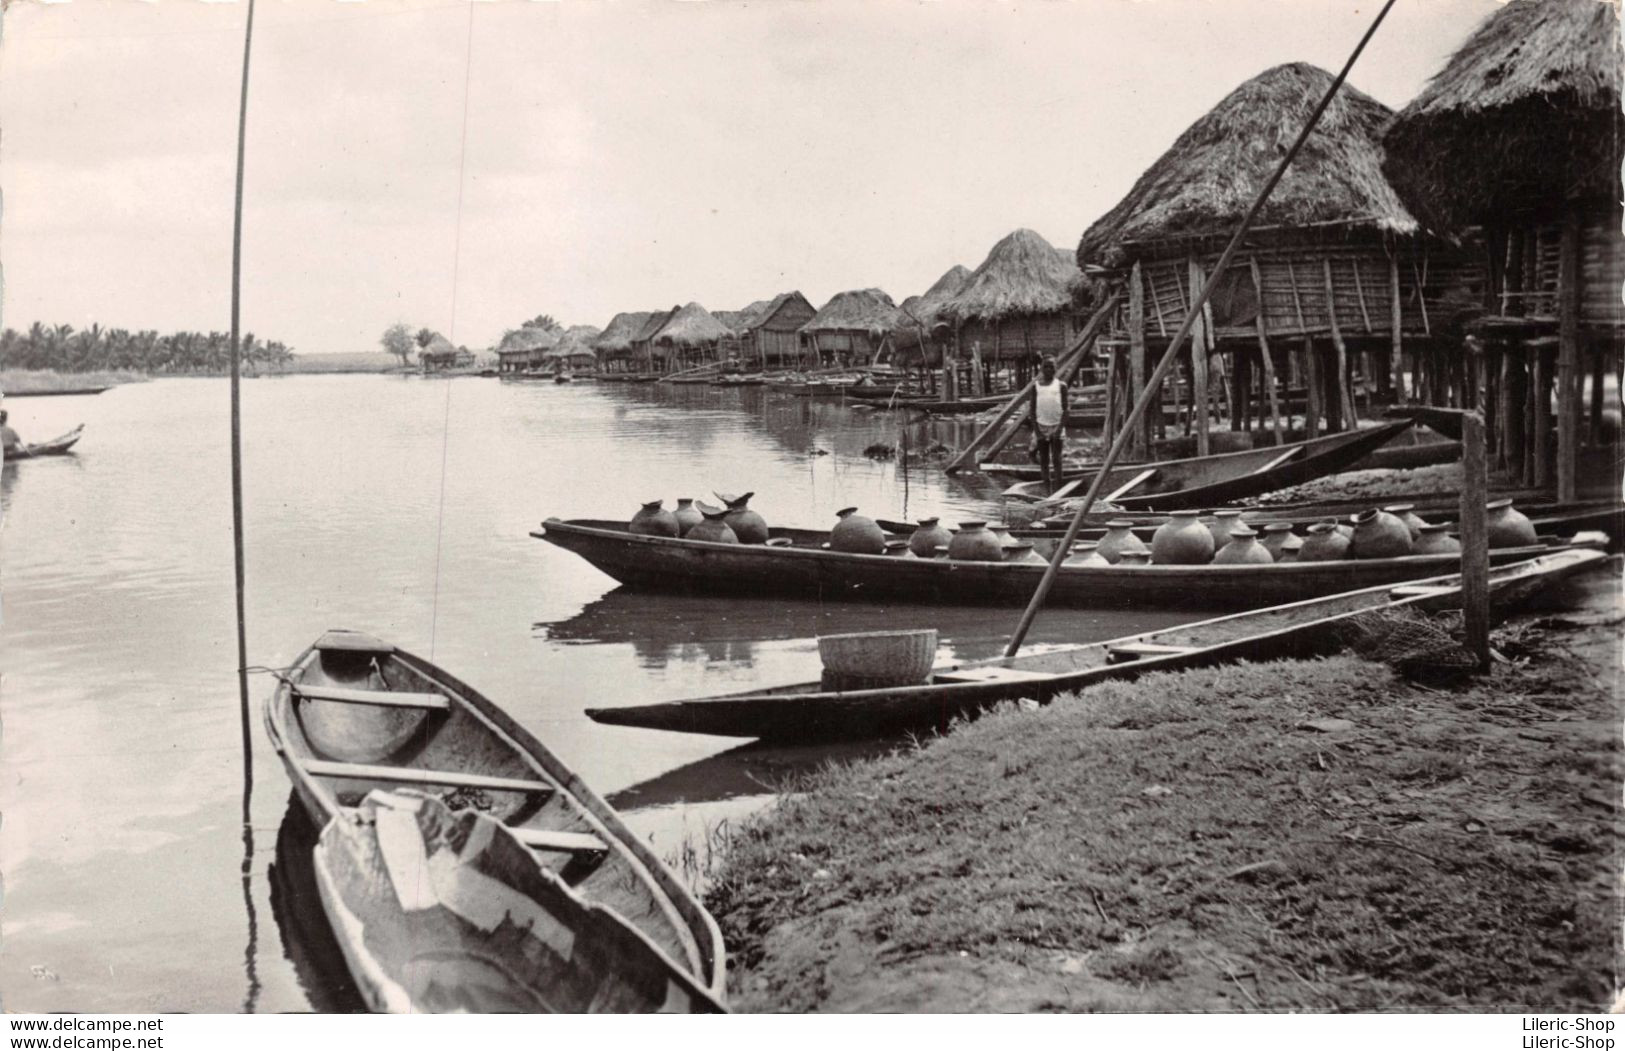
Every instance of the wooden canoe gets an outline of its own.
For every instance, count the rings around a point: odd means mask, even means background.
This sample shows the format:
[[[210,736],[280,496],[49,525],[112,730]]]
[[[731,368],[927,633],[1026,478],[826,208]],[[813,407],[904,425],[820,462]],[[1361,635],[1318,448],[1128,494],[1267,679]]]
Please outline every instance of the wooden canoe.
[[[1411,421],[1403,420],[1367,429],[1338,433],[1307,441],[1200,457],[1116,466],[1102,488],[1099,499],[1125,509],[1156,510],[1209,507],[1248,498],[1343,471],[1412,426]],[[1055,503],[1085,495],[1096,471],[1075,478],[1047,496],[1041,481],[1015,484],[1003,491],[1006,498],[1030,502]]]
[[[854,599],[883,598],[924,603],[970,605],[1021,605],[1031,597],[1046,567],[1042,562],[974,562],[823,551],[828,532],[778,528],[769,530],[772,538],[790,541],[786,546],[725,544],[686,539],[632,535],[622,521],[548,519],[534,536],[573,552],[622,584],[647,590]],[[1387,559],[1238,566],[1086,565],[1062,566],[1048,599],[1050,605],[1094,608],[1245,609],[1427,577],[1454,570],[1460,561],[1456,555],[1422,555]],[[1562,543],[1554,538],[1549,544],[1492,551],[1491,556],[1498,564],[1532,557]],[[1606,537],[1584,533],[1573,542],[1601,548]]]
[[[81,437],[84,428],[83,423],[65,434],[46,442],[27,444],[18,449],[5,453],[6,462],[55,455],[62,455],[68,453]]]
[[[329,631],[295,660],[265,709],[266,729],[302,802],[319,828],[358,806],[370,790],[409,787],[435,791],[451,805],[476,806],[511,828],[547,868],[587,902],[610,910],[632,924],[720,1001],[725,992],[725,954],[717,925],[689,891],[599,797],[533,735],[490,700],[430,662],[360,632]]]
[[[694,978],[622,916],[575,893],[558,873],[538,863],[527,843],[501,821],[472,809],[453,811],[437,798],[414,792],[374,791],[330,821],[314,849],[313,866],[319,894],[345,961],[368,1008],[380,1013],[712,1013],[726,1010]]]
[[[1107,680],[1131,678],[1153,671],[1189,669],[1240,660],[1254,661],[1319,655],[1335,649],[1354,617],[1400,606],[1432,611],[1459,606],[1459,577],[1448,574],[1397,587],[1383,585],[1045,653],[938,667],[924,685],[838,692],[810,683],[669,703],[586,710],[589,716],[600,723],[721,736],[758,738],[781,742],[878,736],[903,730],[943,729],[954,720],[1001,701],[1030,698],[1041,701]],[[1606,562],[1608,555],[1573,548],[1492,569],[1489,592],[1495,609],[1503,614],[1553,582]]]

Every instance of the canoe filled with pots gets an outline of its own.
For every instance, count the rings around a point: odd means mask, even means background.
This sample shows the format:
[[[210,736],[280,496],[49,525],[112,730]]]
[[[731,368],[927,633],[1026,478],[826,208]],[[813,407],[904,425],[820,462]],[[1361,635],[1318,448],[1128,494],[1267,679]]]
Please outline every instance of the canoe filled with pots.
[[[967,605],[1009,605],[1027,602],[1047,567],[1032,545],[984,522],[961,521],[954,530],[938,520],[927,520],[906,537],[893,535],[854,509],[844,509],[830,531],[771,527],[747,504],[752,494],[725,499],[725,508],[680,501],[679,510],[698,510],[699,521],[688,525],[653,500],[631,521],[549,518],[532,536],[573,552],[625,586],[655,591],[858,599],[869,598]],[[1131,522],[1113,526],[1093,548],[1080,544],[1060,568],[1048,602],[1072,607],[1242,609],[1406,581],[1455,571],[1460,559],[1443,530],[1425,531],[1388,512],[1376,511],[1364,522],[1348,526],[1328,522],[1301,535],[1208,524],[1193,513],[1170,517],[1147,542],[1135,536]],[[1602,534],[1580,533],[1571,541],[1535,536],[1526,519],[1517,526],[1519,543],[1493,547],[1491,561],[1500,565],[1564,546],[1604,547],[1607,541]],[[1297,552],[1278,560],[1272,548]]]

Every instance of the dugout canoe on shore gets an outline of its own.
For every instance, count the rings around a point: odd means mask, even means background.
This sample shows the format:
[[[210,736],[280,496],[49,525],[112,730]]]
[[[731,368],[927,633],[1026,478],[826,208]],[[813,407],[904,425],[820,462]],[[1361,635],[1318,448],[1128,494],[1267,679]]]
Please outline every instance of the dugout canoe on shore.
[[[1411,427],[1413,421],[1403,420],[1363,430],[1344,432],[1296,443],[1207,456],[1113,467],[1100,492],[1099,499],[1125,509],[1158,511],[1215,506],[1296,485],[1345,470]],[[1085,495],[1097,472],[1090,472],[1073,479],[1046,497],[1040,483],[1018,483],[1003,491],[1006,499],[1054,502]]]
[[[1028,601],[1047,567],[1041,562],[980,562],[824,551],[825,531],[773,528],[769,536],[780,544],[748,545],[633,535],[622,521],[549,519],[531,535],[574,553],[624,585],[651,591],[856,599],[883,598],[913,602],[964,605],[1019,605]],[[1456,570],[1460,556],[1446,554],[1329,562],[1298,562],[1264,565],[1067,565],[1060,568],[1048,601],[1055,606],[1216,610],[1253,608],[1436,575]],[[1552,537],[1535,546],[1494,550],[1490,557],[1498,564],[1526,559],[1569,543],[1601,549],[1608,541],[1602,534],[1581,533],[1571,543]]]
[[[610,910],[629,923],[718,1001],[725,995],[725,954],[717,925],[688,889],[589,787],[537,739],[493,702],[434,664],[361,632],[328,631],[293,662],[265,709],[266,730],[303,805],[319,828],[350,816],[372,790],[411,787],[457,807],[474,807],[504,824],[535,856],[537,861],[589,905]]]
[[[830,692],[813,682],[698,699],[616,708],[589,708],[585,714],[601,723],[681,732],[793,742],[878,736],[903,730],[945,729],[952,721],[999,702],[1028,697],[1040,701],[1111,679],[1131,678],[1154,671],[1181,670],[1241,660],[1255,661],[1321,655],[1342,645],[1363,616],[1401,608],[1431,611],[1460,607],[1460,576],[1446,574],[1395,587],[1382,585],[1110,640],[1025,656],[940,666],[920,685]],[[1574,548],[1491,569],[1489,581],[1491,608],[1503,615],[1554,582],[1606,563],[1607,555]]]

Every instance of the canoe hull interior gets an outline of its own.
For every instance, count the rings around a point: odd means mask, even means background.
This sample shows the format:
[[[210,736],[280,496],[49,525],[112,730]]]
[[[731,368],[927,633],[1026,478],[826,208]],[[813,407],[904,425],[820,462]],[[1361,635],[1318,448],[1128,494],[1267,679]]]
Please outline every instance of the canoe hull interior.
[[[1411,585],[1417,592],[1395,596],[1387,586],[1225,617],[1119,639],[1026,656],[937,669],[929,683],[918,686],[826,693],[815,682],[734,695],[620,708],[589,709],[588,714],[601,723],[682,732],[765,739],[781,743],[884,736],[904,731],[941,730],[994,704],[1020,699],[1043,701],[1102,681],[1132,678],[1155,671],[1183,670],[1244,659],[1254,661],[1317,656],[1336,650],[1346,639],[1350,621],[1374,610],[1403,605],[1422,610],[1447,609],[1459,604],[1459,578],[1446,575]],[[1491,601],[1498,614],[1511,610],[1560,579],[1601,566],[1607,557],[1596,551],[1573,548],[1491,571]]]

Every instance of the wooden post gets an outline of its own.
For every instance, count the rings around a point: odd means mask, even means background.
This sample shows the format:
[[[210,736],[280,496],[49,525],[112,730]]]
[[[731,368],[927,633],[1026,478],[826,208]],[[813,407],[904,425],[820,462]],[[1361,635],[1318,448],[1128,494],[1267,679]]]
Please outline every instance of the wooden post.
[[[1392,392],[1396,404],[1403,405],[1408,402],[1404,380],[1403,340],[1402,335],[1402,304],[1397,257],[1389,255],[1391,347]]]
[[[1551,367],[1545,348],[1536,348],[1534,352],[1534,378],[1532,394],[1534,402],[1533,427],[1533,476],[1531,480],[1535,486],[1543,488],[1551,484],[1551,460],[1550,435],[1552,423],[1551,404]]]
[[[1486,510],[1488,490],[1484,421],[1478,413],[1464,413],[1462,422],[1463,460],[1464,477],[1459,509],[1460,538],[1462,547],[1461,568],[1462,606],[1467,646],[1477,659],[1480,672],[1487,671],[1490,667],[1488,574],[1489,568]]]
[[[1322,380],[1317,348],[1312,337],[1306,334],[1303,338],[1303,352],[1305,367],[1306,404],[1305,409],[1305,437],[1311,439],[1319,437],[1320,431]]]
[[[1356,414],[1348,380],[1348,356],[1337,316],[1333,278],[1330,259],[1325,257],[1323,264],[1327,312],[1329,321],[1331,337],[1335,351],[1336,379],[1335,391],[1344,429],[1353,430],[1356,426]]]
[[[1572,206],[1566,210],[1561,229],[1558,278],[1559,338],[1557,368],[1558,404],[1557,497],[1560,502],[1575,501],[1577,492],[1579,405],[1579,303],[1580,255],[1578,215]]]
[[[1146,374],[1145,309],[1145,294],[1142,269],[1139,262],[1134,262],[1130,272],[1128,322],[1130,343],[1129,360],[1129,386],[1130,404],[1138,404],[1143,393]],[[1144,423],[1138,423],[1127,450],[1133,457],[1146,458],[1150,445],[1150,431]]]
[[[1106,401],[1105,414],[1102,430],[1102,440],[1109,442],[1115,440],[1118,418],[1119,393],[1117,389],[1118,363],[1118,351],[1115,346],[1110,349],[1107,365],[1105,388]]]
[[[1192,400],[1198,456],[1206,456],[1210,453],[1208,425],[1209,421],[1208,360],[1208,343],[1205,311],[1198,311],[1190,332],[1190,348],[1192,368]],[[1189,280],[1193,291],[1202,287],[1204,278],[1200,264],[1193,258],[1188,261]]]
[[[1269,346],[1263,285],[1259,266],[1255,257],[1250,259],[1251,271],[1255,287],[1258,306],[1255,322],[1263,372],[1263,381],[1267,390],[1276,445],[1284,444],[1284,438],[1274,366]]]

